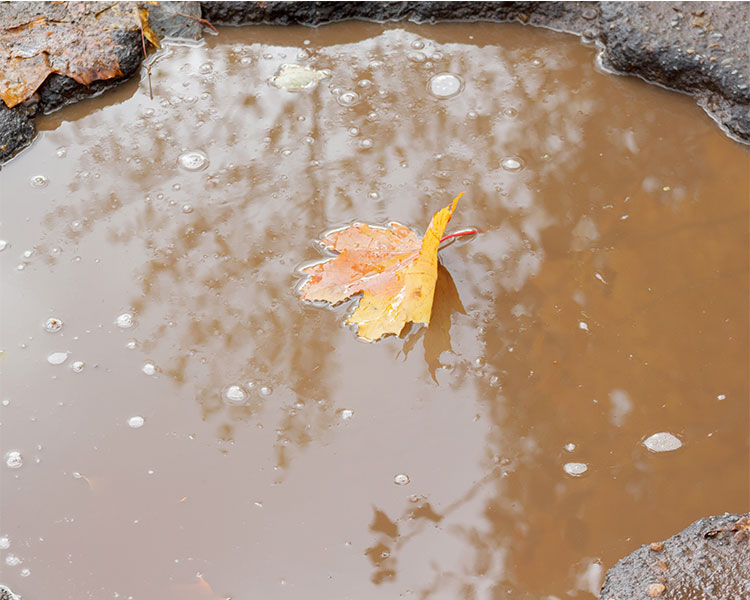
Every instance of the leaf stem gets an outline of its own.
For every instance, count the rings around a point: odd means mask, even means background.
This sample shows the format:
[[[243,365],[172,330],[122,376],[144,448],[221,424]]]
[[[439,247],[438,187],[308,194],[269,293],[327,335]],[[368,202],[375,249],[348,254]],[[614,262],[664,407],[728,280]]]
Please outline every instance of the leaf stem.
[[[446,240],[457,237],[467,235],[472,235],[486,232],[483,230],[470,230],[466,231],[462,231],[450,234],[445,236],[438,241],[441,243]]]

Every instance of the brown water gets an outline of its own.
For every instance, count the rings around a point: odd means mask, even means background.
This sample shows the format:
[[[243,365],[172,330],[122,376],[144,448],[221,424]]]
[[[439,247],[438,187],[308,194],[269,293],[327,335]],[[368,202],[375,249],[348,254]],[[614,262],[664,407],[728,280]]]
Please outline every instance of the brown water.
[[[593,50],[564,35],[508,25],[381,26],[353,23],[316,29],[259,27],[224,31],[205,46],[171,46],[152,67],[153,101],[145,79],[47,118],[39,140],[2,170],[2,373],[2,581],[29,599],[443,598],[591,599],[613,562],[645,542],[665,538],[703,515],[749,509],[748,396],[748,152],[722,135],[689,98],[596,71]],[[431,325],[367,345],[342,324],[350,303],[331,310],[303,304],[297,299],[295,267],[319,256],[312,241],[324,231],[357,219],[380,224],[394,219],[423,231],[432,213],[466,190],[449,228],[480,227],[488,232],[445,249]],[[301,94],[279,90],[268,83],[280,64],[297,62],[331,70],[332,78]],[[444,71],[461,76],[464,88],[453,98],[439,99],[426,92],[429,78]],[[683,443],[676,451],[651,453],[642,442],[656,432],[669,432]],[[204,151],[210,164],[190,172],[177,162],[185,151]],[[229,385],[243,386],[248,398],[239,406],[225,397]],[[60,332],[44,331],[49,317],[64,321]],[[587,466],[580,477],[565,472],[568,462]],[[115,323],[122,314],[132,314],[132,328]]]

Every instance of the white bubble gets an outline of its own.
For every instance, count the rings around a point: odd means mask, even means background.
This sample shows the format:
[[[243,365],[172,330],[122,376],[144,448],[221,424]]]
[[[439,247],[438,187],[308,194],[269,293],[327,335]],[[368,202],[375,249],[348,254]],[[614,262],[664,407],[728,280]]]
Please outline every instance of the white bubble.
[[[240,405],[244,404],[248,397],[247,392],[239,385],[229,385],[222,392],[222,396],[228,404],[236,405]]]
[[[272,392],[272,388],[268,386],[262,386],[259,391],[261,395],[266,396],[270,396]]]
[[[6,550],[10,548],[10,540],[8,536],[4,535],[0,537],[0,550]]]
[[[26,568],[23,568],[19,573],[21,577],[28,577],[31,573],[30,569]]]
[[[43,175],[36,175],[30,178],[30,182],[32,187],[42,188],[47,186],[49,182],[48,178]]]
[[[192,213],[193,212],[193,208],[192,205],[188,204],[186,204],[182,206],[182,212],[186,214]]]
[[[19,566],[23,561],[21,558],[16,555],[12,554],[8,554],[6,557],[5,561],[7,565],[12,567],[15,566]]]
[[[438,99],[444,99],[451,98],[459,94],[463,88],[463,80],[457,75],[449,73],[441,73],[431,77],[428,83],[428,92]]]
[[[5,455],[5,459],[6,465],[10,468],[15,469],[20,468],[23,464],[23,460],[21,452],[16,450],[10,450]]]
[[[127,422],[129,427],[134,428],[139,428],[143,426],[145,422],[144,417],[140,416],[131,416]]]
[[[75,220],[70,223],[70,229],[75,232],[80,232],[83,228],[83,223],[79,220]]]
[[[61,158],[66,156],[67,152],[67,149],[63,146],[59,146],[56,151],[56,155]]]
[[[415,40],[411,42],[410,46],[414,49],[419,50],[423,49],[425,45],[423,41],[421,40]]]
[[[643,441],[643,443],[651,452],[667,452],[679,449],[682,445],[681,440],[674,435],[668,432],[659,432],[650,436]]]
[[[155,364],[151,362],[145,362],[143,366],[142,367],[142,372],[145,374],[150,376],[155,374],[157,372],[157,368]]]
[[[212,63],[211,62],[207,62],[202,64],[199,66],[199,72],[202,74],[208,74],[212,72],[214,67]]]
[[[520,171],[524,166],[523,160],[517,157],[505,157],[501,162],[501,166],[504,170],[512,172]]]
[[[137,348],[138,344],[137,340],[133,339],[131,339],[126,343],[126,347],[129,349],[133,349]]]
[[[572,443],[567,443],[564,447],[565,450],[569,452],[573,452],[576,448],[576,444]]]
[[[54,352],[47,357],[47,361],[53,365],[58,365],[62,364],[67,360],[69,352]]]
[[[568,474],[576,477],[580,476],[587,472],[589,466],[585,463],[571,462],[567,463],[563,466],[564,471]]]
[[[123,313],[116,318],[115,323],[119,328],[123,329],[127,329],[133,327],[135,323],[133,317],[132,313]]]
[[[363,149],[368,149],[372,147],[373,146],[373,142],[370,138],[366,138],[359,141],[359,147]]]
[[[342,420],[348,420],[352,418],[354,414],[354,411],[350,409],[343,409],[338,412],[338,413]]]
[[[86,364],[82,361],[75,361],[71,364],[71,368],[74,372],[79,373],[83,371]]]
[[[44,327],[46,331],[53,333],[57,332],[61,330],[64,322],[60,319],[54,317],[50,317],[45,323]]]
[[[348,90],[338,95],[336,99],[339,104],[346,107],[350,107],[355,105],[359,103],[360,97],[358,93],[354,91]]]
[[[9,243],[5,240],[0,240],[0,251],[2,251],[9,247]]]
[[[717,400],[719,400],[721,401],[726,399],[726,395],[724,394],[720,394],[716,396]]]
[[[404,485],[409,484],[410,480],[409,476],[403,473],[398,473],[400,474],[395,475],[393,480],[396,485]]]
[[[181,167],[188,171],[199,171],[204,169],[208,166],[209,162],[207,155],[203,152],[198,150],[194,150],[190,151],[187,151],[181,154],[178,159],[178,162]]]
[[[586,322],[582,321],[578,324],[579,329],[583,330],[588,332],[589,330],[588,324]]]

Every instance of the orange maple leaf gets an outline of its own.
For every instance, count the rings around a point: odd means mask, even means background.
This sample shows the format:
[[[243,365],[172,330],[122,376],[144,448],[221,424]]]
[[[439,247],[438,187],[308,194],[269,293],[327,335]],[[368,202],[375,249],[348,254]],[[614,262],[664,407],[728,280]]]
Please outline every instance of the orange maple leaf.
[[[399,334],[407,322],[429,324],[437,275],[437,251],[442,237],[462,192],[451,205],[435,213],[422,240],[412,230],[398,223],[391,223],[389,228],[374,227],[360,222],[326,235],[320,242],[325,249],[338,253],[334,257],[302,269],[309,277],[300,290],[302,300],[324,301],[334,305],[362,292],[362,299],[346,323],[358,325],[358,335],[369,341],[375,341],[387,334]]]

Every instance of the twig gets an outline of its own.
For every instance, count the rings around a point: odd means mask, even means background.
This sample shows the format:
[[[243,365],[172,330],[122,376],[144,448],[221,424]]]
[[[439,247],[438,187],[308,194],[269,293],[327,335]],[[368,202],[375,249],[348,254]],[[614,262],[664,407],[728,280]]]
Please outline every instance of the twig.
[[[214,33],[218,35],[219,31],[207,20],[180,12],[175,12],[174,14],[190,19],[194,20],[209,27]]]

